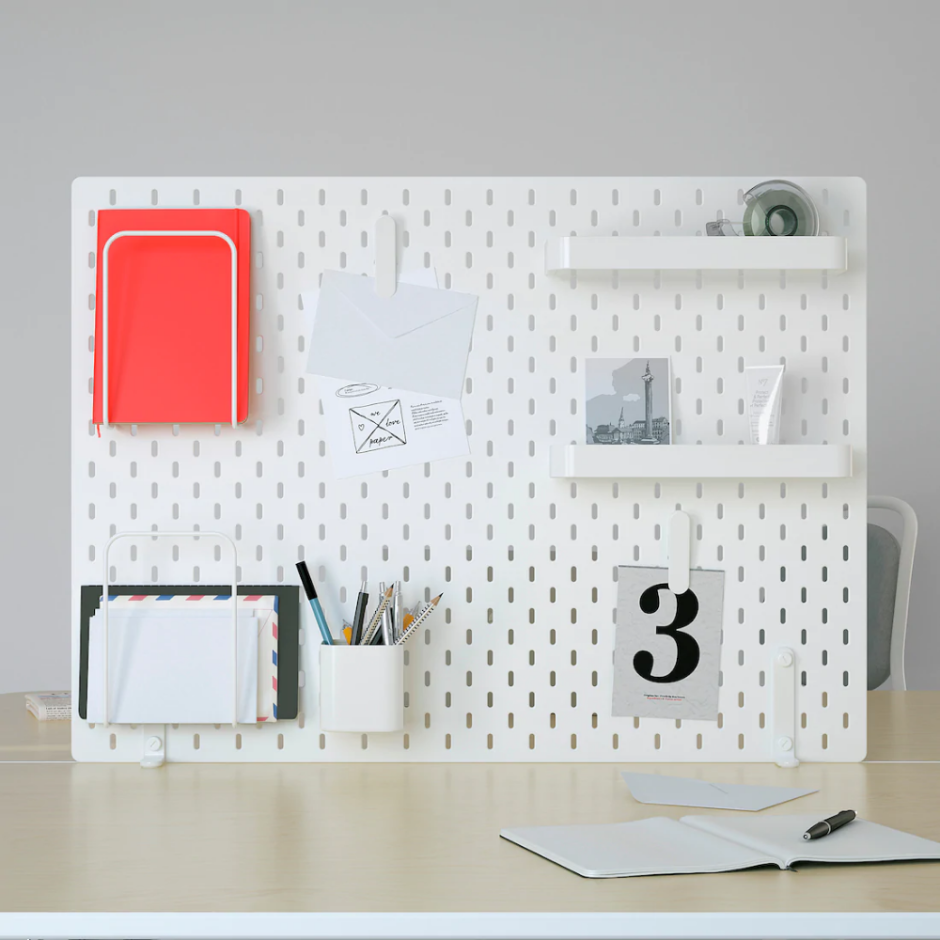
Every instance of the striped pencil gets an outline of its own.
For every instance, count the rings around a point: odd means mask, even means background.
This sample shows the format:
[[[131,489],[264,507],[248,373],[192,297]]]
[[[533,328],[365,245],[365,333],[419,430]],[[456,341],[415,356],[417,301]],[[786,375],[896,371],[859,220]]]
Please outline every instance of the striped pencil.
[[[416,618],[414,618],[394,645],[403,645],[410,637],[427,619],[435,610],[443,594],[440,594],[433,599]]]

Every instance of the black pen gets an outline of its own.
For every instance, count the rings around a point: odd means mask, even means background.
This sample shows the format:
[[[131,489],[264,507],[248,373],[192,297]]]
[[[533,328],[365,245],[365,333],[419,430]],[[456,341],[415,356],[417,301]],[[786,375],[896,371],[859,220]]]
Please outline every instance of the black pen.
[[[362,633],[366,614],[366,608],[369,598],[367,591],[367,582],[363,581],[361,586],[356,605],[352,629],[352,636],[350,645],[359,645],[362,637]]]
[[[318,598],[316,590],[305,561],[303,560],[295,564],[305,592],[322,636],[322,640],[325,645],[333,645],[333,640]]]
[[[803,839],[808,841],[824,837],[839,828],[853,821],[856,817],[856,812],[853,810],[844,810],[835,815],[813,825],[803,834]]]

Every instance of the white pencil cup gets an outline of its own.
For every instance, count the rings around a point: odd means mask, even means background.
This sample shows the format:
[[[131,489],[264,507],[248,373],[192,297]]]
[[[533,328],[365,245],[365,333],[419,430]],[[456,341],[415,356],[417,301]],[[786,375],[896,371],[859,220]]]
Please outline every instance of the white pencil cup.
[[[368,733],[401,731],[404,726],[404,648],[400,646],[322,645],[320,650],[320,727],[322,731]]]

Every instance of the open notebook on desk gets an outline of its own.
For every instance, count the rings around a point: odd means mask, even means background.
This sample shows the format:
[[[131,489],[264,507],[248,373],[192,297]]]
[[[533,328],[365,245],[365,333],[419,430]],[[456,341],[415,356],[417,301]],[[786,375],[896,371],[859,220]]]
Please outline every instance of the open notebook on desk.
[[[526,827],[501,830],[501,837],[587,878],[606,878],[661,874],[718,873],[774,864],[783,870],[799,862],[855,863],[906,860],[940,860],[940,843],[859,819],[821,839],[805,842],[802,834],[820,819],[819,814],[751,817],[687,816],[677,820],[661,817],[614,824]]]

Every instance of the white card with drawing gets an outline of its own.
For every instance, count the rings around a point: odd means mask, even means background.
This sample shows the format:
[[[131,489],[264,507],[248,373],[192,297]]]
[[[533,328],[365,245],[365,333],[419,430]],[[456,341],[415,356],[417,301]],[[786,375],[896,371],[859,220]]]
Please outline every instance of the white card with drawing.
[[[691,570],[689,590],[676,596],[668,589],[668,569],[620,566],[618,570],[618,594],[612,713],[614,717],[657,717],[683,719],[717,720],[724,579],[724,572]]]
[[[389,470],[425,462],[468,455],[470,451],[460,401],[411,391],[318,376],[317,381],[327,427],[328,449],[336,478],[343,478]]]

